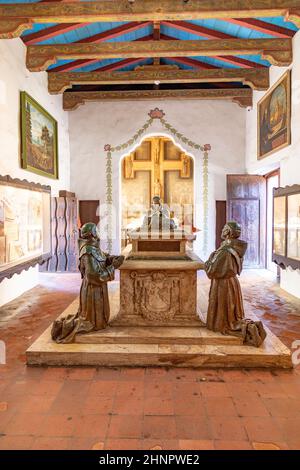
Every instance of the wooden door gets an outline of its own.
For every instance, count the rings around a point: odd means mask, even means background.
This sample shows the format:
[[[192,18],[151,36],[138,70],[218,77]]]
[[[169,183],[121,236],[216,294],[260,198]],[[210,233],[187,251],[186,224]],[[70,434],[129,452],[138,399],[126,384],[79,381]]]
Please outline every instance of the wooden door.
[[[66,237],[66,271],[71,272],[76,272],[78,265],[78,239],[77,214],[77,198],[66,198],[66,227],[65,231]]]
[[[85,224],[85,223],[92,222],[96,224],[100,223],[99,222],[99,200],[80,200],[79,203],[79,217],[81,225],[81,226]]]
[[[215,245],[216,249],[219,248],[220,245],[222,241],[221,237],[221,233],[224,226],[226,222],[226,201],[216,201],[216,241]]]
[[[45,263],[40,266],[40,271],[45,272],[76,272],[78,269],[78,244],[77,199],[73,197],[60,197],[51,198],[51,215],[52,237],[52,257]]]
[[[265,268],[265,245],[266,195],[266,179],[261,175],[245,175],[227,175],[227,220],[233,220],[241,224],[242,228],[242,233],[241,238],[248,242],[248,247],[244,261],[244,266],[250,268]]]

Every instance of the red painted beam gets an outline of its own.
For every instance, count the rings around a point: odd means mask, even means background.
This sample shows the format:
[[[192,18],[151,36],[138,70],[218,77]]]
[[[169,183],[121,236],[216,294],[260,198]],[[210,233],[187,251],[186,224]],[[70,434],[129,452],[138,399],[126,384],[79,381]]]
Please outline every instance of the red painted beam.
[[[64,64],[60,66],[58,66],[50,70],[49,69],[49,73],[54,72],[65,72],[74,70],[83,67],[87,65],[90,65],[94,63],[99,62],[99,59],[79,59],[81,60],[76,60],[69,63]],[[146,41],[154,38],[150,35],[139,39],[136,40],[139,41]],[[137,58],[132,60],[134,60],[140,61],[144,58]],[[116,64],[109,64],[112,65],[118,65]]]
[[[37,32],[26,35],[22,37],[23,42],[27,45],[33,45],[56,36],[88,25],[90,23],[66,23],[64,24],[58,24],[51,27],[46,28]]]
[[[92,36],[76,41],[76,43],[99,43],[105,41],[109,39],[115,38],[127,33],[135,31],[152,24],[151,20],[146,22],[133,22],[125,24]]]
[[[237,19],[233,18],[225,18],[224,21],[257,31],[261,32],[265,34],[274,36],[278,38],[292,38],[295,34],[297,32],[283,27],[260,20],[252,18],[241,18]]]
[[[197,34],[202,37],[205,37],[209,39],[237,39],[236,37],[229,35],[225,35],[225,38],[223,33],[216,31],[207,28],[201,27],[194,28],[195,25],[188,22],[182,21],[179,22],[175,21],[166,21],[162,23],[178,29],[177,23],[180,23],[181,28],[185,28],[183,29],[187,32],[190,25],[192,28],[188,30],[193,34]],[[242,67],[247,68],[265,68],[265,66],[261,64],[237,57],[233,56],[214,56],[213,58]],[[174,40],[175,38],[165,35],[161,35],[165,39],[170,39]],[[198,34],[197,32],[198,28],[201,28],[201,35],[199,29]]]
[[[140,58],[137,58],[139,59],[125,59],[120,61],[116,63],[109,64],[103,67],[100,67],[94,70],[95,71],[112,71],[120,69],[129,65],[137,64],[138,63],[142,60],[144,59]]]
[[[219,67],[199,61],[194,59],[181,57],[174,57],[170,58],[166,57],[166,59],[168,59],[184,65],[187,65],[197,69],[197,68],[202,69],[218,69]]]
[[[250,61],[246,59],[234,56],[215,56],[214,58],[224,62],[239,66],[243,68],[265,68],[268,67],[262,64]]]
[[[23,37],[23,40],[26,45],[31,45],[67,32],[75,29],[89,25],[89,23],[71,23],[69,24],[59,24],[45,29],[38,32],[27,35]],[[151,24],[150,20],[149,22],[131,22],[124,25],[119,26],[107,31],[77,41],[77,43],[98,43],[106,40],[111,39],[130,32],[135,31]]]
[[[161,24],[186,32],[191,33],[204,38],[211,39],[231,39],[235,37],[231,35],[204,27],[185,21],[162,21]]]

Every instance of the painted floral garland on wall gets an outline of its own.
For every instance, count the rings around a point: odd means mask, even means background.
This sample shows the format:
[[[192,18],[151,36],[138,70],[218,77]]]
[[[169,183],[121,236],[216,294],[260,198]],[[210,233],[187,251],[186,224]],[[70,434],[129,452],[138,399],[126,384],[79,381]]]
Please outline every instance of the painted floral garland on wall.
[[[113,225],[112,220],[113,189],[112,180],[112,153],[127,149],[127,148],[132,146],[147,130],[152,124],[155,119],[159,120],[164,128],[176,138],[193,149],[200,150],[203,154],[203,190],[202,194],[203,198],[203,250],[206,254],[208,241],[208,154],[211,149],[211,144],[200,145],[190,140],[177,130],[164,119],[165,113],[157,107],[148,113],[149,118],[143,126],[135,133],[131,139],[124,143],[114,147],[109,144],[104,145],[104,150],[106,153],[106,199],[107,211],[106,215],[107,223],[105,229],[107,236],[108,244],[107,242],[108,251],[112,251],[112,229]]]

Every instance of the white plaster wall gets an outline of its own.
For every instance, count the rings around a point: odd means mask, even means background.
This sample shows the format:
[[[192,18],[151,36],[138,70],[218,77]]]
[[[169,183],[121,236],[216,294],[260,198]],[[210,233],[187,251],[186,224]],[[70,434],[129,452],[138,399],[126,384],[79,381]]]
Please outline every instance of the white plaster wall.
[[[171,101],[144,101],[88,103],[69,113],[71,164],[71,190],[76,192],[79,199],[98,199],[104,203],[106,198],[106,182],[104,145],[108,143],[114,147],[127,141],[147,122],[149,111],[157,107],[164,110],[166,119],[176,130],[196,143],[203,144],[211,144],[212,150],[209,154],[209,249],[214,249],[215,237],[215,199],[226,199],[226,173],[245,173],[245,110],[230,102],[224,101]],[[202,191],[202,153],[184,145],[175,138],[175,143],[181,145],[183,149],[195,157],[195,199],[199,206],[195,215],[195,225],[201,229],[202,221],[201,217]],[[117,218],[119,217],[120,178],[120,163],[123,153],[113,152],[113,196],[116,208]],[[172,137],[162,126],[159,120],[154,120],[152,125],[141,138],[154,134],[162,134]],[[117,237],[114,242],[114,249],[119,250],[120,242],[117,229]],[[200,231],[198,247],[200,249],[202,235]],[[136,143],[127,149],[127,154],[135,147]]]
[[[264,96],[265,92],[254,92],[254,104],[253,108],[246,116],[246,168],[248,173],[264,174],[275,169],[280,168],[280,186],[300,184],[300,57],[299,53],[300,45],[300,31],[295,36],[293,41],[294,57],[293,65],[290,67],[292,71],[292,144],[289,146],[262,160],[257,161],[257,102]],[[300,271],[288,269],[286,270],[281,270],[281,287],[290,293],[300,298]],[[276,67],[272,66],[270,70],[270,82],[271,86],[283,75],[287,68]]]
[[[68,114],[62,110],[62,96],[52,96],[47,93],[47,76],[46,72],[32,73],[27,70],[25,64],[26,48],[20,39],[0,40],[0,140],[1,144],[0,165],[0,174],[28,180],[34,182],[50,185],[52,189],[52,195],[57,195],[60,189],[69,189],[70,183],[70,156],[69,147]],[[20,91],[26,91],[44,107],[58,121],[59,181],[37,175],[21,168],[20,160]],[[0,285],[0,306],[9,301],[36,285],[38,281],[37,267],[18,275],[14,275],[12,279],[3,281]]]

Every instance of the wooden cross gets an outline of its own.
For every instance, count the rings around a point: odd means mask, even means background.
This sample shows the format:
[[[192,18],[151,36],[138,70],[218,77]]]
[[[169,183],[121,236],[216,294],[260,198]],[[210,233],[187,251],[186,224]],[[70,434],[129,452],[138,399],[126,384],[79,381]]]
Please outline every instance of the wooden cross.
[[[164,173],[167,171],[179,171],[181,178],[190,178],[191,174],[191,157],[184,153],[180,153],[180,160],[170,160],[165,159],[165,142],[170,141],[168,138],[162,137],[154,137],[156,138],[147,139],[146,142],[150,142],[151,148],[151,159],[145,160],[136,160],[134,151],[124,158],[124,179],[134,179],[137,171],[151,171],[151,198],[155,195],[160,196],[164,201]]]

